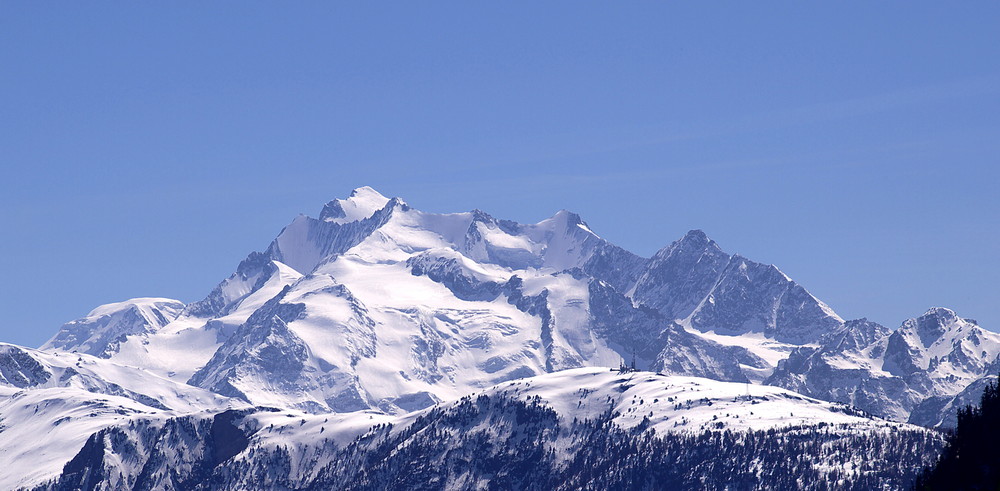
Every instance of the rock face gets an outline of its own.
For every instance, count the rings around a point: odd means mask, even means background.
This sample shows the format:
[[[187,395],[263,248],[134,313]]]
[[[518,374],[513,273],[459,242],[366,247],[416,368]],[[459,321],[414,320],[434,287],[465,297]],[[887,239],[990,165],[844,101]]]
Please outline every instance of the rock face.
[[[65,326],[44,348],[86,352],[251,403],[318,412],[373,409],[402,414],[494,384],[569,368],[635,363],[638,368],[731,381],[764,381],[828,400],[850,403],[878,415],[906,421],[917,405],[956,395],[989,371],[998,354],[997,336],[944,309],[935,309],[893,331],[868,321],[845,321],[775,267],[726,253],[702,231],[692,231],[647,259],[625,251],[595,234],[578,215],[564,210],[536,224],[523,224],[496,218],[480,210],[451,214],[424,213],[370,188],[359,188],[346,198],[328,201],[317,218],[298,216],[263,251],[252,253],[204,299],[186,306],[166,299],[139,299],[103,307]]]
[[[946,383],[953,381],[958,384],[952,388],[968,384],[970,374],[980,375],[995,360],[1000,352],[1000,335],[983,329],[972,320],[959,318],[953,311],[943,308],[933,308],[918,318],[907,320],[888,340],[883,368],[891,373],[902,375],[912,375],[923,372],[931,382]]]
[[[657,252],[634,287],[633,299],[659,310],[672,319],[684,320],[699,331],[713,331],[727,335],[762,333],[769,338],[797,345],[816,342],[819,338],[844,322],[832,310],[782,273],[774,266],[757,263],[737,255],[729,256],[700,230],[688,232],[684,238]]]
[[[13,345],[0,344],[0,384],[11,387],[24,388],[38,386],[47,382],[52,378],[52,373],[24,349]]]
[[[821,399],[851,403],[873,413],[897,419],[936,425],[954,421],[954,412],[957,408],[951,400],[962,393],[976,381],[996,373],[997,359],[1000,354],[1000,335],[983,329],[973,321],[961,318],[948,309],[934,308],[917,318],[906,320],[895,332],[865,320],[847,322],[841,330],[825,338],[818,347],[806,347],[797,349],[781,363],[766,383],[783,386]],[[965,398],[976,399],[982,387],[977,394],[965,394]],[[940,411],[951,411],[949,416]]]
[[[983,393],[989,384],[995,384],[999,381],[997,375],[987,375],[976,380],[970,384],[963,390],[955,395],[932,396],[925,399],[915,407],[909,416],[908,422],[915,425],[953,429],[957,427],[957,415],[959,410],[968,406],[976,406],[980,404]],[[999,373],[1000,369],[994,365],[988,372],[993,373]]]
[[[714,289],[718,283],[731,259],[715,242],[711,240],[700,230],[689,231],[682,239],[662,249],[655,254],[634,286],[632,297],[639,302],[659,310],[672,319],[687,319],[693,314]]]

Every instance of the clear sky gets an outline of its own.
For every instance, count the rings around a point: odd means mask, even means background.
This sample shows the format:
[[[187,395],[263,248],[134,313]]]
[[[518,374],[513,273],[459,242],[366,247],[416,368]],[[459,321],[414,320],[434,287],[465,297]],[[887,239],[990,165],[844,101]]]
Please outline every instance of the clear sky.
[[[326,201],[366,184],[426,211],[453,212],[479,208],[499,217],[534,223],[563,208],[578,212],[598,234],[645,257],[696,227],[704,230],[726,250],[776,265],[848,319],[864,316],[893,327],[933,306],[947,306],[993,330],[1000,330],[1000,169],[1000,2],[791,2],[669,2],[541,2],[259,3],[0,2],[0,293],[0,340],[34,346],[99,304],[140,296],[166,296],[190,302],[202,298],[251,251],[260,250],[299,212],[315,216]]]

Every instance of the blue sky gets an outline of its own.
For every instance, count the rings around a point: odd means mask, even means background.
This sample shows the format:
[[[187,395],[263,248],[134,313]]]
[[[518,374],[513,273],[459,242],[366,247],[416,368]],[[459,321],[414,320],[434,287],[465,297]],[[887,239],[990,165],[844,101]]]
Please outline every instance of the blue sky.
[[[519,2],[331,4],[318,2],[177,4],[8,2],[0,6],[0,194],[1,340],[38,346],[62,324],[100,304],[138,296],[164,296],[190,301],[202,298],[252,250],[261,250],[297,213],[316,215],[325,201],[367,184],[427,211],[485,210],[496,216],[533,223],[564,207],[579,213],[599,235],[647,256],[694,228],[703,229],[726,250],[777,265],[848,319],[864,316],[892,327],[932,306],[948,306],[994,330],[1000,330],[997,246],[1000,234],[1000,4],[993,2],[730,3],[705,7],[700,3]]]

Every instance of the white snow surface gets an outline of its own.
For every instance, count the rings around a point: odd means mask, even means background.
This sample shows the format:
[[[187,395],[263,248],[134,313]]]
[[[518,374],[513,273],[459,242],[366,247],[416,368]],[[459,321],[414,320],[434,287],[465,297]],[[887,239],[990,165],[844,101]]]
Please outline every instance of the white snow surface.
[[[973,321],[959,317],[953,310],[938,307],[929,309],[922,317],[905,321],[898,331],[916,355],[914,360],[918,368],[927,371],[937,390],[935,395],[953,394],[959,392],[982,375],[987,366],[1000,356],[1000,333],[989,331],[979,326]]]
[[[778,387],[722,382],[696,377],[670,376],[649,372],[621,372],[616,369],[588,367],[560,371],[504,383],[471,393],[459,400],[446,401],[426,409],[396,416],[370,411],[342,414],[317,415],[293,411],[254,414],[248,418],[257,430],[245,455],[261,447],[282,447],[292,450],[293,463],[323,457],[314,455],[304,456],[325,439],[343,446],[379,425],[391,424],[393,433],[403,432],[417,418],[439,408],[449,409],[468,399],[474,400],[480,395],[512,398],[528,402],[539,402],[555,411],[564,427],[569,428],[574,420],[596,420],[611,409],[613,423],[627,429],[645,422],[656,432],[662,434],[676,432],[694,433],[710,430],[750,431],[827,424],[846,432],[869,432],[919,428],[911,425],[855,415],[843,405],[812,399]]]
[[[179,304],[183,307],[183,303],[173,299],[156,297],[141,297],[119,302],[111,303],[99,306],[91,311],[84,319],[94,319],[105,316],[114,314],[133,306],[140,308],[145,312],[149,312],[154,308],[162,308],[175,306]]]
[[[649,372],[621,372],[616,369],[591,367],[566,370],[508,382],[471,392],[461,399],[442,402],[430,408],[398,415],[369,410],[346,413],[312,414],[291,409],[253,412],[240,425],[251,432],[249,447],[234,458],[238,460],[262,448],[286,447],[292,458],[293,476],[306,470],[298,468],[300,462],[311,462],[328,456],[315,454],[323,441],[331,441],[342,447],[379,425],[392,424],[392,432],[401,432],[417,418],[436,408],[448,409],[476,396],[505,397],[540,403],[554,410],[563,426],[569,428],[574,420],[597,419],[611,409],[613,423],[627,429],[644,422],[657,433],[723,430],[745,431],[819,424],[841,425],[841,431],[882,431],[913,426],[849,414],[843,406],[813,399],[776,387],[720,382],[696,377],[670,376]],[[0,404],[5,431],[0,432],[0,454],[8,461],[35,462],[29,472],[15,471],[13,467],[0,468],[0,486],[6,489],[37,484],[56,476],[64,464],[77,453],[90,434],[112,425],[125,425],[135,418],[160,420],[187,414],[209,416],[228,407],[242,407],[229,399],[207,407],[191,406],[185,411],[159,411],[126,398],[96,394],[75,388],[51,388],[18,392]]]
[[[187,381],[197,369],[206,364],[222,343],[222,339],[246,321],[249,316],[284,288],[303,277],[297,271],[278,261],[272,261],[278,271],[267,279],[259,289],[251,291],[246,281],[230,281],[225,283],[234,299],[243,297],[233,311],[223,316],[209,319],[183,314],[153,334],[146,336],[129,337],[110,358],[119,363],[144,368],[160,375],[182,383]]]
[[[108,426],[127,422],[131,417],[161,418],[207,411],[247,407],[244,402],[227,398],[199,388],[167,380],[147,371],[84,354],[41,351],[0,343],[0,353],[5,354],[18,350],[35,360],[48,375],[46,382],[23,388],[0,382],[0,462],[9,463],[0,467],[0,489],[14,489],[38,484],[59,474],[64,466],[81,448],[90,435]],[[161,408],[149,406],[152,400]],[[21,364],[26,374],[28,366]]]
[[[776,366],[778,362],[786,358],[793,349],[804,346],[809,347],[815,347],[815,344],[797,345],[776,341],[758,332],[752,332],[739,335],[719,334],[714,331],[702,332],[685,326],[686,331],[698,335],[717,343],[728,346],[740,346],[763,359],[773,366]]]
[[[820,423],[862,425],[905,425],[844,413],[845,406],[811,398],[777,387],[717,381],[698,377],[672,376],[649,372],[621,372],[616,369],[588,367],[561,371],[499,385],[483,393],[504,394],[526,400],[537,395],[564,418],[595,419],[610,408],[617,415],[613,420],[623,428],[631,428],[646,418],[656,432],[697,431],[708,429],[755,430]]]
[[[350,413],[312,414],[299,411],[259,412],[248,416],[243,426],[254,430],[250,445],[236,460],[258,449],[282,447],[290,451],[294,476],[308,471],[298,467],[298,462],[320,463],[310,468],[322,468],[324,456],[314,454],[323,441],[332,441],[342,447],[379,426],[391,424],[393,434],[405,431],[410,423],[436,409],[449,409],[468,399],[475,400],[478,396],[507,397],[529,402],[538,402],[554,410],[567,430],[574,420],[598,419],[610,409],[614,414],[613,423],[627,429],[646,421],[651,429],[660,434],[675,432],[695,433],[708,430],[750,431],[825,424],[838,427],[842,432],[868,432],[918,428],[911,425],[856,415],[845,406],[809,398],[777,387],[722,382],[696,377],[670,376],[649,372],[622,372],[616,369],[586,367],[560,371],[503,383],[469,393],[460,399],[441,402],[430,408],[399,415],[389,415],[376,411],[361,411]]]
[[[160,329],[178,317],[184,308],[184,304],[180,301],[166,298],[135,298],[129,300],[102,305],[94,309],[84,317],[67,323],[61,330],[42,346],[42,349],[64,349],[71,346],[77,351],[98,355],[106,349],[104,343],[112,342],[121,337],[130,335],[151,333]]]
[[[390,200],[371,187],[365,186],[353,190],[348,199],[339,199],[335,200],[340,206],[344,213],[345,217],[333,218],[325,218],[326,221],[338,223],[345,223],[357,221],[371,217],[377,211],[382,209]]]
[[[815,347],[815,344],[797,345],[782,342],[769,338],[758,332],[750,332],[739,335],[719,334],[714,331],[701,332],[690,327],[689,319],[680,323],[686,331],[692,334],[725,346],[735,346],[745,348],[751,353],[759,357],[768,363],[769,368],[760,368],[744,365],[740,365],[749,379],[755,383],[761,383],[769,377],[779,362],[787,358],[792,350],[801,347]]]

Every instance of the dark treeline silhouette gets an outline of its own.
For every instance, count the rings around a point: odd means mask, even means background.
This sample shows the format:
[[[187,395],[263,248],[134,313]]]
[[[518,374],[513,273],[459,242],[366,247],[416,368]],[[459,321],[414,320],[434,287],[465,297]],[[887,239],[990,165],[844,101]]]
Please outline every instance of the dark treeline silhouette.
[[[949,436],[946,447],[934,467],[926,469],[915,482],[914,490],[1000,490],[1000,388],[997,381],[989,384],[983,393],[979,407],[967,406],[959,411],[956,430]]]

